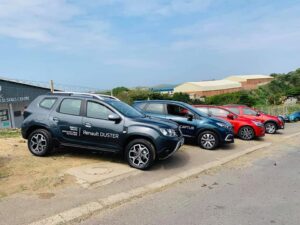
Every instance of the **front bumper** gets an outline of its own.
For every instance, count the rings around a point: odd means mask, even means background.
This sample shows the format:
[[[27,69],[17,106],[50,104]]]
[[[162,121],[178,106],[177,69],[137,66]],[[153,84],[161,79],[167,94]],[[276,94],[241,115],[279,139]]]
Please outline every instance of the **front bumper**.
[[[234,135],[232,134],[227,134],[224,140],[224,143],[234,143]]]
[[[176,139],[178,140],[168,140],[165,144],[161,149],[158,154],[158,158],[159,160],[163,160],[168,158],[174,154],[184,143],[184,138],[182,137],[180,137]]]
[[[257,127],[255,130],[255,136],[257,137],[261,137],[265,136],[265,128],[263,127]]]

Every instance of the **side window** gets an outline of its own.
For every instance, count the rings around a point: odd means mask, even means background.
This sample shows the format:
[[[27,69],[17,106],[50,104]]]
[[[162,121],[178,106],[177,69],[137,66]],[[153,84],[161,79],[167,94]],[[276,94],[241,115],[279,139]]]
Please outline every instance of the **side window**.
[[[137,108],[143,110],[145,107],[146,103],[136,103],[135,106]]]
[[[257,115],[257,112],[249,108],[243,108],[243,113],[246,115],[255,115],[253,116]]]
[[[82,102],[81,100],[77,99],[64,99],[61,104],[60,107],[59,112],[62,113],[72,115],[76,115],[76,116],[80,115],[81,102]]]
[[[214,116],[227,117],[227,116],[229,113],[228,111],[218,108],[210,108],[209,110],[211,114],[212,115]]]
[[[227,109],[234,113],[238,115],[240,115],[240,111],[239,108],[234,107],[230,108]]]
[[[149,105],[147,106],[145,111],[149,113],[160,114],[164,114],[164,105],[160,103],[149,103],[151,104],[147,104]]]
[[[43,108],[50,109],[51,109],[57,100],[57,98],[45,98],[40,102],[39,106]]]
[[[109,115],[113,113],[110,109],[107,108],[107,107],[95,102],[92,102],[88,101],[87,104],[87,117],[99,119],[102,119],[107,120]]]
[[[168,103],[167,108],[168,114],[170,115],[182,117],[186,117],[189,112],[189,110],[183,107],[177,105],[169,104]]]
[[[202,112],[206,114],[209,114],[208,109],[209,108],[203,107],[198,107],[197,110],[200,110],[198,111]]]

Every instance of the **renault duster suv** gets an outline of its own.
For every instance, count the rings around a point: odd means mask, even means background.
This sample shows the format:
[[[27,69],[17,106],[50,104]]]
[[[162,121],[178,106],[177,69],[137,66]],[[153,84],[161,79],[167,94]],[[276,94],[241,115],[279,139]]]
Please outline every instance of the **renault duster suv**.
[[[167,158],[180,148],[183,143],[183,137],[178,125],[169,121],[151,118],[147,117],[135,109],[113,97],[93,94],[67,92],[57,92],[52,94],[44,95],[37,97],[29,106],[24,113],[24,120],[22,126],[22,134],[23,138],[28,139],[28,148],[33,155],[40,156],[44,156],[51,152],[54,147],[63,146],[89,149],[102,151],[117,152],[123,153],[129,165],[135,168],[142,169],[146,169],[150,167],[156,159],[163,159]]]

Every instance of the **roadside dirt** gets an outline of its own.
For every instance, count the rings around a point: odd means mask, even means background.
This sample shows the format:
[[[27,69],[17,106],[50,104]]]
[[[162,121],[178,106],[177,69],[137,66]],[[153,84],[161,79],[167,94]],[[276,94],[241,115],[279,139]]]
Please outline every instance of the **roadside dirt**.
[[[17,138],[0,138],[0,199],[13,194],[23,192],[37,194],[42,198],[48,198],[52,197],[51,191],[76,183],[74,177],[70,175],[64,175],[64,171],[70,168],[87,164],[99,162],[102,160],[106,160],[102,155],[84,152],[84,150],[78,151],[61,150],[48,157],[34,157],[28,150],[26,141],[19,137]]]

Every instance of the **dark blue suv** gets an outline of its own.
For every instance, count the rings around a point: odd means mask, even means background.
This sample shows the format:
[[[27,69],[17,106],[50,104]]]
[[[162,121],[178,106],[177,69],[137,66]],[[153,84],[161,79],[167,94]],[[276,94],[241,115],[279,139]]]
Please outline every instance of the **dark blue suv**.
[[[234,143],[234,138],[233,129],[231,124],[224,120],[210,117],[188,104],[181,102],[165,100],[150,100],[146,101],[138,101],[134,102],[133,106],[148,115],[152,117],[157,117],[171,120],[179,124],[184,137],[196,139],[200,147],[205,149],[212,150],[216,148],[220,145],[226,143]]]
[[[82,93],[60,92],[37,97],[29,106],[24,113],[24,120],[22,126],[22,136],[28,140],[28,147],[32,154],[39,156],[47,155],[55,147],[61,146],[76,147],[95,150],[123,153],[130,166],[140,169],[146,169],[150,167],[155,159],[164,159],[170,156],[182,146],[184,139],[179,127],[176,123],[166,120],[150,118],[123,102],[109,96]]]

